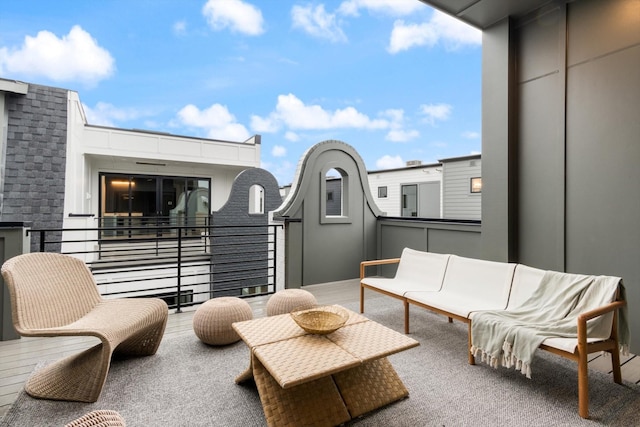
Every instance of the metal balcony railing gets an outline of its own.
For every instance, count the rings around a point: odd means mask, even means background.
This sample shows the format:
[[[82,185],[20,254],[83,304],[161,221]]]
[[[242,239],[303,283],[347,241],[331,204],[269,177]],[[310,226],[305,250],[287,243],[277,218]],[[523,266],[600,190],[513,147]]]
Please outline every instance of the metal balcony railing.
[[[180,225],[152,218],[137,218],[134,222],[128,217],[122,221],[110,223],[99,218],[98,223],[111,225],[92,228],[39,229],[28,229],[27,233],[40,251],[59,252],[83,259],[93,273],[101,293],[105,298],[122,297],[158,297],[164,299],[170,308],[180,312],[182,308],[202,303],[213,297],[226,296],[244,297],[269,294],[275,292],[277,276],[277,258],[285,252],[278,249],[282,241],[283,228],[279,225],[237,226],[213,226],[207,217],[200,221],[184,222]]]

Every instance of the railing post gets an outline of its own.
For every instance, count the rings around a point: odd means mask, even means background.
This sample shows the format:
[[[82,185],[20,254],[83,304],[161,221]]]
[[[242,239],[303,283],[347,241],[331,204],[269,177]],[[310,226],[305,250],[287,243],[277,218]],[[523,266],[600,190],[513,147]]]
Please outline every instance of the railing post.
[[[177,291],[176,308],[176,312],[179,313],[181,312],[181,281],[182,273],[181,275],[182,253],[182,229],[179,225],[177,229],[178,243],[177,266]]]
[[[277,249],[278,245],[278,238],[277,227],[274,225],[272,225],[273,235],[273,259],[272,263],[273,273],[273,291],[276,292],[277,280],[277,269],[278,271],[277,265],[278,259],[277,257],[278,253]],[[267,255],[268,258],[268,252]]]
[[[46,231],[42,230],[40,231],[39,232],[40,241],[39,244],[39,251],[41,252],[45,252],[45,232]]]

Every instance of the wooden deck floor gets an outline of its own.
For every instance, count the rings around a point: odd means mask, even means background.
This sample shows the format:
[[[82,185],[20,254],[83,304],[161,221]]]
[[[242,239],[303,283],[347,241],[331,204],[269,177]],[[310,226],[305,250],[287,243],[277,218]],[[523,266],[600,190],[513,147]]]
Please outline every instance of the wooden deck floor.
[[[16,340],[0,342],[0,418],[8,411],[28,377],[38,362],[45,360],[55,360],[87,348],[95,344],[95,338],[73,337],[57,337],[53,338],[23,338]],[[320,304],[342,304],[355,302],[359,301],[359,280],[346,281],[308,286],[304,288],[314,294]],[[181,313],[170,315],[164,337],[193,333],[192,324],[195,309]],[[622,374],[624,379],[636,383],[640,383],[640,357],[631,356],[623,359]],[[253,310],[255,317],[265,316],[265,308],[268,297],[256,297],[247,299]],[[611,368],[610,358],[593,354],[590,363],[592,369],[609,372]],[[380,295],[368,291],[368,297]]]

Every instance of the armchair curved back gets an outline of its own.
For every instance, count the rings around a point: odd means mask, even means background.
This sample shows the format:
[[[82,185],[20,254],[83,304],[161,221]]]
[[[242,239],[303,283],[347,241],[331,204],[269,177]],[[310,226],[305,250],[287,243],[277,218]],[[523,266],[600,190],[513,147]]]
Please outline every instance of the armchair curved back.
[[[28,253],[11,258],[3,264],[1,272],[10,294],[11,300],[13,324],[19,334],[26,335],[37,334],[37,330],[64,326],[77,320],[86,314],[102,300],[92,274],[83,261],[70,256],[54,253]]]

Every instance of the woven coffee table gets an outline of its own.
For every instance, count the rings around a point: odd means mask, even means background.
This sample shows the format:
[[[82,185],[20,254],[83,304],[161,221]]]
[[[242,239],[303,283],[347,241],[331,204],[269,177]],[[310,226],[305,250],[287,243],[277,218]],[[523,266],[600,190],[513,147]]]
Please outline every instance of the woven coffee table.
[[[350,317],[346,324],[334,333],[326,335],[308,334],[295,323],[289,314],[275,316],[234,323],[233,327],[251,350],[250,368],[235,379],[237,383],[253,378],[256,383],[268,426],[295,426],[299,425],[334,426],[407,396],[408,392],[386,356],[420,345],[417,341],[370,320],[359,314],[349,311]]]

